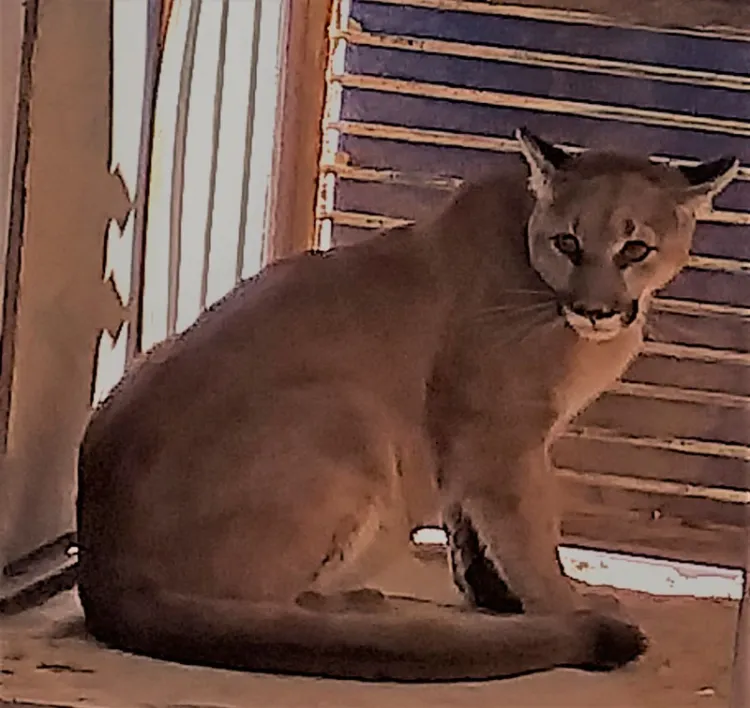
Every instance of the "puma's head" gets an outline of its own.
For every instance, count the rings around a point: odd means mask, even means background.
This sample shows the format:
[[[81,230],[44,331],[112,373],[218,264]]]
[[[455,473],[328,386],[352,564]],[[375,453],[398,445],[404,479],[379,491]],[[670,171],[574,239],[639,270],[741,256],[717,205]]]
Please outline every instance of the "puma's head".
[[[530,169],[529,185],[536,203],[528,224],[528,244],[531,264],[557,296],[561,311],[568,325],[583,338],[600,341],[611,339],[624,329],[641,320],[652,293],[666,284],[687,264],[697,217],[710,208],[712,199],[730,183],[740,169],[737,158],[725,158],[691,167],[676,168],[652,163],[647,159],[593,151],[574,156],[521,129],[515,134]]]

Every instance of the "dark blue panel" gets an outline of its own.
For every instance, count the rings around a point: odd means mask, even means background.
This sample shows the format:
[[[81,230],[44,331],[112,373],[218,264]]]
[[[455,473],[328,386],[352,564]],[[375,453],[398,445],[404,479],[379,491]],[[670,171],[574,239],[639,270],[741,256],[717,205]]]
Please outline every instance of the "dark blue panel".
[[[734,119],[750,118],[750,93],[746,92],[592,73],[580,71],[569,71],[417,52],[352,45],[347,53],[347,72],[431,83],[464,88],[496,91],[566,100],[577,100],[629,107],[630,106],[685,114]]]
[[[335,193],[335,206],[336,210],[370,213],[405,219],[429,218],[450,201],[451,193],[444,190],[432,188],[389,183],[377,183],[348,180],[339,180]]]
[[[432,176],[453,177],[464,179],[474,179],[518,164],[520,158],[517,153],[504,153],[482,150],[366,138],[344,134],[341,139],[340,148],[350,156],[353,166],[390,170],[421,175],[426,179]],[[731,184],[715,201],[716,208],[743,211],[750,210],[750,182],[738,180]],[[750,228],[741,234],[736,234],[733,227],[714,227],[725,232],[729,228],[731,233],[721,238],[723,245],[717,250],[707,250],[715,255],[730,255],[732,243],[743,242],[750,249]],[[750,258],[750,250],[746,250],[744,245],[740,245],[737,257]],[[718,231],[712,238],[720,238]]]
[[[750,274],[732,274],[720,272],[704,271],[688,268],[676,278],[674,282],[658,294],[661,296],[719,304],[727,304],[745,307],[750,306]],[[699,336],[700,332],[696,332],[696,337],[686,339],[685,333],[691,325],[691,319],[683,317],[685,321],[677,324],[677,330],[667,322],[658,325],[653,338],[660,341],[683,341],[693,345],[745,350],[750,342],[744,329],[734,328],[730,331],[725,328],[722,333],[727,341],[718,341],[713,333],[709,342]],[[334,225],[332,240],[333,245],[348,245],[359,242],[375,235],[377,230]],[[676,316],[663,313],[655,313],[652,317],[675,321]],[[750,380],[750,371],[745,372]]]
[[[404,172],[419,172],[428,175],[454,176],[464,178],[475,178],[519,163],[520,157],[518,153],[503,153],[486,150],[447,146],[432,145],[361,137],[343,134],[340,141],[340,149],[351,157],[353,165],[381,169],[391,169]]]
[[[748,488],[748,481],[746,464],[743,460],[698,455],[667,450],[657,450],[634,446],[626,442],[562,439],[554,445],[551,452],[553,462],[557,467],[617,475],[636,475],[640,477],[738,489]],[[631,435],[636,431],[642,431],[643,417],[649,418],[654,415],[648,408],[648,403],[641,399],[630,408],[631,418],[616,419],[617,424],[600,426]],[[723,416],[719,415],[714,419],[709,418],[695,423],[699,438],[732,443],[724,438],[732,438],[732,428],[727,425],[721,426]],[[587,425],[597,425],[601,421],[596,417],[597,409],[593,406],[585,419]],[[678,407],[662,416],[667,421],[675,421],[681,411]],[[644,411],[645,416],[639,417],[637,410]],[[728,414],[740,418],[735,410]],[[651,435],[657,431],[650,430]]]
[[[697,227],[692,251],[696,254],[710,256],[750,260],[750,226],[741,226],[720,224],[702,223]]]
[[[733,273],[687,268],[674,281],[658,294],[679,299],[688,299],[717,304],[725,304],[743,307],[750,307],[750,273],[742,272]]]
[[[714,200],[715,207],[718,209],[727,209],[741,211],[750,211],[750,181],[744,180],[735,180],[731,185]]]
[[[593,26],[580,23],[561,23],[474,13],[468,13],[388,5],[357,1],[352,5],[352,16],[367,32],[408,35],[418,37],[570,54],[746,75],[750,64],[750,43],[654,32],[643,30]]]
[[[342,210],[377,214],[407,219],[424,218],[434,214],[450,198],[444,191],[410,186],[341,180],[336,191],[336,208]],[[750,307],[750,273],[731,273],[688,268],[660,294],[670,297]],[[706,255],[717,255],[702,249],[710,247],[717,228],[703,224],[699,229],[694,252]],[[734,226],[738,243],[743,235],[746,249],[750,230]]]
[[[728,362],[707,362],[648,355],[641,355],[631,366],[624,376],[624,380],[629,381],[708,391],[712,391],[742,395],[750,395],[750,372],[747,366]]]
[[[451,192],[443,189],[390,183],[378,183],[349,180],[338,180],[335,196],[335,208],[342,211],[350,211],[375,214],[405,219],[416,219],[433,216],[437,210],[447,206],[451,198]],[[702,223],[697,226],[692,252],[698,255],[750,260],[750,226]]]
[[[434,99],[356,89],[344,90],[341,116],[345,119],[490,136],[511,137],[516,127],[525,125],[547,139],[556,142],[568,142],[594,148],[633,150],[635,145],[639,151],[650,154],[678,155],[690,159],[708,159],[724,154],[734,154],[744,162],[750,161],[750,138],[712,132],[651,126],[618,121],[477,104],[439,99]]]
[[[719,315],[708,313],[698,316],[665,312],[656,309],[649,314],[648,339],[659,342],[686,344],[696,346],[750,352],[750,320],[737,315]],[[750,368],[746,374],[750,381]]]
[[[372,237],[377,232],[372,229],[359,228],[340,225],[334,225],[332,231],[331,242],[333,246],[346,246],[355,244]]]

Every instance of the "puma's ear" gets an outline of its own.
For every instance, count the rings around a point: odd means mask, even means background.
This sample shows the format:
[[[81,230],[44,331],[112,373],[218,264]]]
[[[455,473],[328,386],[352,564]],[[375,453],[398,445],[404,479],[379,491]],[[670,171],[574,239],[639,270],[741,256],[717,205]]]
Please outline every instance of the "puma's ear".
[[[679,170],[688,183],[687,187],[680,189],[677,194],[678,202],[695,214],[705,213],[710,210],[713,198],[726,188],[738,174],[740,162],[736,157],[725,157],[714,161],[701,163],[694,166],[681,166]]]
[[[527,128],[520,128],[515,131],[515,136],[519,143],[521,151],[529,166],[530,171],[529,184],[532,193],[540,200],[548,200],[552,197],[550,184],[553,173],[571,159],[571,155],[534,135]]]

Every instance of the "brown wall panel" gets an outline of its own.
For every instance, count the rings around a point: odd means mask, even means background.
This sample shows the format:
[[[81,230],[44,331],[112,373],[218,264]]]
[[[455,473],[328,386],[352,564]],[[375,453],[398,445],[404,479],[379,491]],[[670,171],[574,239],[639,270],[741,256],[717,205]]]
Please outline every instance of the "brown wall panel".
[[[658,355],[641,355],[630,367],[623,378],[628,381],[667,385],[704,391],[713,391],[746,396],[750,394],[750,366],[741,363],[705,361],[686,359],[680,359]]]
[[[700,485],[724,487],[739,489],[750,487],[748,480],[748,463],[738,459],[688,453],[643,447],[627,442],[617,442],[563,437],[553,446],[552,457],[556,465],[583,471],[614,475],[630,476]]]
[[[750,445],[750,428],[747,409],[717,405],[701,402],[671,401],[606,393],[576,420],[574,424],[584,426],[591,425],[603,427],[637,436],[672,437],[693,438],[742,445]]]

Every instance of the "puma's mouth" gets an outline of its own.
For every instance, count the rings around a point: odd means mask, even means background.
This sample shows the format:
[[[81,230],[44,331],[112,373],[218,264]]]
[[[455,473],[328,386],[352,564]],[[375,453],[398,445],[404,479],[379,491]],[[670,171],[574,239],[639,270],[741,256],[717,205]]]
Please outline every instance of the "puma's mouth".
[[[560,311],[566,322],[578,335],[587,340],[599,342],[611,340],[638,320],[640,309],[638,301],[633,300],[630,306],[625,311],[619,310],[608,310],[588,308],[579,303],[569,304],[560,304]]]

